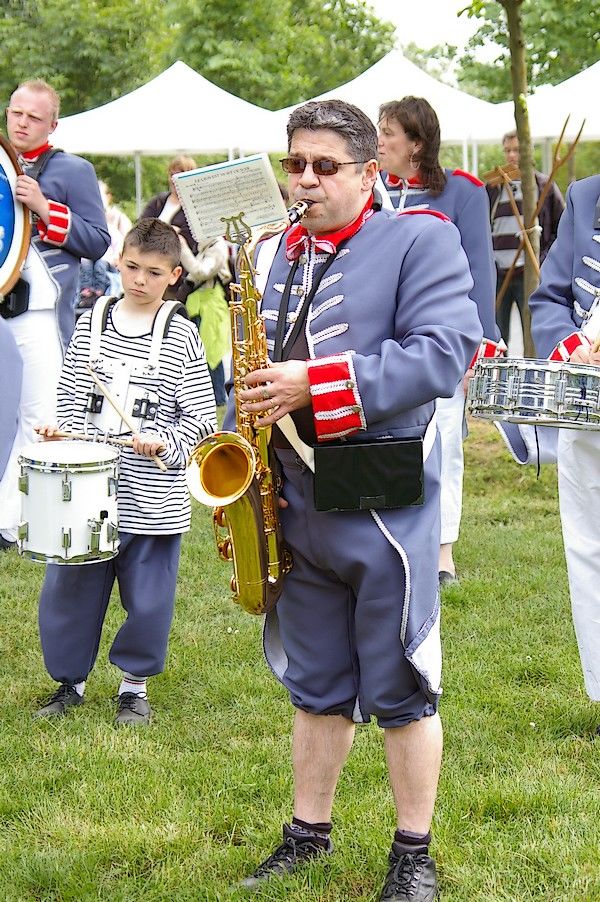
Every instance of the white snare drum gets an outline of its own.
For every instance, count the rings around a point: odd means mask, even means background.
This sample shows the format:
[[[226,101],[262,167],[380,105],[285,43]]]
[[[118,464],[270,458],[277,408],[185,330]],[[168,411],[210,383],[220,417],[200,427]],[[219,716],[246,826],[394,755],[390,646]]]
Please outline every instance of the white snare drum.
[[[118,450],[101,443],[72,440],[34,443],[23,449],[19,458],[21,473],[19,481],[22,520],[18,532],[19,553],[31,560],[61,564],[93,563],[114,557],[119,547],[117,511]]]
[[[469,384],[467,404],[473,416],[486,419],[545,426],[590,430],[600,430],[600,367],[556,361],[512,358],[479,359],[475,367],[475,373]]]

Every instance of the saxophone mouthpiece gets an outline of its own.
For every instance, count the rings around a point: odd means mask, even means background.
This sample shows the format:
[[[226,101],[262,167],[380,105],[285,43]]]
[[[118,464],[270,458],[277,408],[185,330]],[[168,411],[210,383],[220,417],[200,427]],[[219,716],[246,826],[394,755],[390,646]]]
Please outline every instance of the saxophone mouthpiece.
[[[304,200],[296,202],[287,212],[287,214],[290,225],[293,225],[303,218],[308,209],[312,205],[313,201]]]

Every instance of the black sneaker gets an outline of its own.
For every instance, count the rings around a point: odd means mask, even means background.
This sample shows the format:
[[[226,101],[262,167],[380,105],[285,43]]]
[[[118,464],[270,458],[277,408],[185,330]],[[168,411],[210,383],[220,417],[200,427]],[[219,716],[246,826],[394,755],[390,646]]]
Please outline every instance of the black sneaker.
[[[37,718],[48,718],[60,716],[64,716],[68,708],[81,705],[84,700],[79,694],[72,684],[62,683],[58,688],[48,699],[44,705],[33,716]]]
[[[128,692],[120,694],[117,698],[118,704],[117,714],[115,720],[115,725],[148,725],[151,719],[152,711],[149,703],[145,695]]]
[[[318,856],[331,854],[334,849],[330,838],[325,846],[309,838],[298,839],[289,825],[284,823],[283,828],[284,841],[265,861],[261,863],[254,873],[236,885],[236,889],[245,889],[254,890],[262,886],[264,882],[274,877],[282,877],[292,873],[299,867],[309,862]]]
[[[437,883],[435,862],[428,854],[419,854],[401,853],[394,841],[389,857],[389,869],[379,902],[433,902],[437,894]]]

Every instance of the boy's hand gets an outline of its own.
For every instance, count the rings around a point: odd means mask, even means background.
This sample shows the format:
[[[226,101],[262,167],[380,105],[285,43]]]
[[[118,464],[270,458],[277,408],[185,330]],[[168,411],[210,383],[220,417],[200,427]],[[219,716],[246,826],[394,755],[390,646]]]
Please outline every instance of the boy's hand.
[[[54,425],[39,425],[34,427],[34,431],[41,436],[47,441],[58,441],[62,440],[62,437],[56,434],[60,432],[59,426]]]
[[[165,450],[165,446],[163,442],[159,437],[149,434],[141,435],[137,434],[132,436],[134,452],[143,456],[149,457],[153,457],[160,451]]]

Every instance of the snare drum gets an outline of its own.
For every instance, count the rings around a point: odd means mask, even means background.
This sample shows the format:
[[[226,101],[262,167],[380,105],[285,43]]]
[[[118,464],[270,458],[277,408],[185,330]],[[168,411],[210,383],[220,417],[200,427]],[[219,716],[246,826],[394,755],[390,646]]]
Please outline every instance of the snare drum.
[[[600,430],[600,367],[556,361],[512,358],[479,359],[475,367],[475,373],[469,384],[467,406],[473,416],[486,419],[545,426],[590,430]]]
[[[19,458],[21,473],[19,480],[22,519],[18,531],[18,547],[21,554],[30,560],[62,564],[78,564],[93,563],[114,557],[119,547],[117,511],[118,450],[97,442],[74,441],[38,442],[23,449]]]

